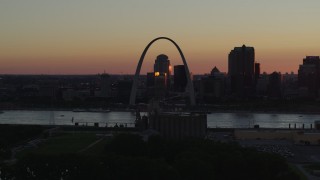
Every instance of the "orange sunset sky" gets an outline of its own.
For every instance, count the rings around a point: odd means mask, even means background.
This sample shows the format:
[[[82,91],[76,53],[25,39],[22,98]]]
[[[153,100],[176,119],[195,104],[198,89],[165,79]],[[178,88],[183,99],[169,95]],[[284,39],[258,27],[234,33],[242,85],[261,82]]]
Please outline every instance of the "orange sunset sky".
[[[177,42],[183,51],[188,63],[190,70],[193,74],[201,74],[210,72],[215,65],[223,72],[227,72],[227,66],[228,53],[236,46],[246,45],[255,47],[256,61],[260,63],[262,71],[269,73],[274,71],[289,72],[296,72],[304,57],[308,55],[320,56],[320,0],[270,0],[266,1],[258,0],[204,0],[200,1],[188,0],[134,0],[53,0],[1,0],[0,5],[0,74],[96,74],[105,71],[111,74],[133,74],[141,54],[146,45],[153,39],[160,36],[166,36]],[[168,55],[172,65],[182,64],[178,52],[172,44],[164,40],[159,40],[148,51],[141,73],[153,70],[153,64],[157,55],[163,53]]]

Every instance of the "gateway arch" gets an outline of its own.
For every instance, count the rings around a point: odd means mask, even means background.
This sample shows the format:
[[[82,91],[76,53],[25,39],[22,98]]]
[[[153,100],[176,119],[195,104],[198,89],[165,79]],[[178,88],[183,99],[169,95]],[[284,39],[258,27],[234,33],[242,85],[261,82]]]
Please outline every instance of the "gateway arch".
[[[167,37],[158,37],[151,41],[145,48],[141,56],[137,66],[131,91],[130,100],[130,105],[135,105],[136,94],[137,88],[140,72],[144,58],[148,50],[153,43],[157,41],[162,39],[167,40],[174,44],[177,49],[179,52],[184,65],[187,79],[187,85],[189,93],[190,101],[191,106],[195,105],[195,100],[193,83],[191,80],[188,66],[185,58],[180,48],[177,44],[176,42],[175,42],[171,39]]]

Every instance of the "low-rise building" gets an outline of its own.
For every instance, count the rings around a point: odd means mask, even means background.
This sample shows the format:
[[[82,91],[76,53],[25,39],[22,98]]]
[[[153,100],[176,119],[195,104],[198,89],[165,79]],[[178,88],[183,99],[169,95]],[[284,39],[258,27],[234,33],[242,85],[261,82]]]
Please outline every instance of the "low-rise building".
[[[190,138],[188,137],[195,138],[204,138],[206,134],[207,124],[207,119],[206,114],[194,113],[161,113],[159,114],[150,116],[149,123],[149,128],[158,131],[162,136],[166,138],[179,139]]]

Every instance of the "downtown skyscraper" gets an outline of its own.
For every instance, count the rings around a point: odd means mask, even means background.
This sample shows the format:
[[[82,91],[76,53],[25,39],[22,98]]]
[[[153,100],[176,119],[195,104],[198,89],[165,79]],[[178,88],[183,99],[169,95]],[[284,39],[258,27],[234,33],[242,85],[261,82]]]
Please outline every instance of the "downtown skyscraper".
[[[167,55],[161,54],[157,56],[157,57],[154,64],[154,82],[155,88],[154,86],[155,97],[158,99],[162,99],[165,97],[166,91],[170,86],[171,69],[170,62]]]
[[[255,52],[253,47],[248,47],[244,45],[241,47],[236,47],[229,53],[228,60],[228,75],[230,79],[230,81],[231,93],[239,97],[245,97],[249,96],[254,92],[255,88]]]
[[[303,59],[303,64],[299,66],[298,75],[298,77],[299,93],[301,97],[305,97],[312,98],[319,97],[320,83],[320,57],[318,56],[307,56],[307,57]]]

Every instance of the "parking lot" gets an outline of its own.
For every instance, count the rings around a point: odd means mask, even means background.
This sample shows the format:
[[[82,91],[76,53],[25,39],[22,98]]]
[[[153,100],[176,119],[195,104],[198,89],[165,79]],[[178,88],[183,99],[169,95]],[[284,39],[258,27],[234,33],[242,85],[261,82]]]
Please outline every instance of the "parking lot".
[[[320,146],[314,145],[297,145],[287,140],[237,140],[238,143],[243,147],[251,147],[257,149],[258,151],[278,154],[288,159],[289,162],[296,163],[313,163],[320,162]]]

